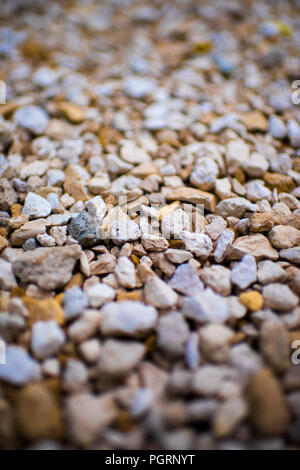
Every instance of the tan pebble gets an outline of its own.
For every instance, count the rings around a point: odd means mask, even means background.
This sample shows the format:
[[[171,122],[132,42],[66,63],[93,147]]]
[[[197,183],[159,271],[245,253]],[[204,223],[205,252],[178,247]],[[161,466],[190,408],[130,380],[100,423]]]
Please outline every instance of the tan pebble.
[[[252,216],[250,220],[250,231],[255,232],[266,232],[270,231],[273,227],[275,223],[275,217],[273,213],[271,212],[266,212],[264,213],[257,213]]]
[[[10,212],[11,210],[12,217],[18,217],[22,212],[23,206],[19,204],[16,203],[14,204],[10,207]]]
[[[8,242],[1,234],[0,236],[0,252],[5,248],[8,246]]]
[[[271,189],[275,188],[280,192],[290,192],[291,190],[295,188],[295,184],[291,176],[286,175],[279,173],[271,173],[267,172],[264,176],[264,180],[265,182]]]
[[[22,389],[18,395],[16,407],[16,415],[17,425],[22,436],[29,440],[50,439],[62,439],[64,432],[63,422],[59,405],[51,392],[42,384],[31,384]]]
[[[83,121],[85,117],[86,111],[86,109],[74,103],[68,102],[60,102],[57,106],[58,110],[62,112],[71,122],[75,123],[79,123]]]
[[[286,431],[290,422],[290,413],[285,402],[282,390],[278,380],[269,369],[263,369],[253,375],[247,387],[246,394],[248,399],[250,415],[250,420],[257,431],[264,435],[278,435]]]

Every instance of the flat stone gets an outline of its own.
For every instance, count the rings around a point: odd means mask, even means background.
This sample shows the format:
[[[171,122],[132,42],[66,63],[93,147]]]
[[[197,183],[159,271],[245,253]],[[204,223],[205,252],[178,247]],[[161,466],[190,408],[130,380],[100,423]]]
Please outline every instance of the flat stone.
[[[299,302],[299,298],[292,291],[288,286],[281,284],[277,283],[273,283],[265,286],[263,289],[264,307],[269,308],[276,311],[282,312],[286,312],[290,311],[297,306]]]
[[[216,208],[216,213],[221,216],[226,218],[230,216],[239,218],[243,217],[245,211],[249,211],[254,212],[258,210],[258,206],[249,202],[247,199],[240,197],[231,197],[233,198],[225,199],[218,204]]]
[[[275,376],[267,369],[263,369],[253,375],[247,388],[247,395],[251,422],[257,431],[264,435],[278,435],[286,431],[290,423],[290,414],[284,399],[283,393],[281,389],[280,384]]]
[[[32,349],[33,353],[37,358],[42,359],[56,354],[61,348],[65,341],[65,334],[55,321],[51,320],[46,322],[44,321],[39,321],[34,324],[32,329],[31,344]]]
[[[146,336],[155,327],[157,320],[157,314],[156,309],[151,306],[146,306],[140,302],[130,301],[123,301],[121,302],[111,302],[103,307],[101,311],[103,318],[101,322],[100,329],[101,333],[106,336],[116,335],[127,336],[137,338]]]
[[[60,288],[67,284],[70,279],[77,260],[79,259],[81,250],[79,246],[75,245],[73,246],[46,248],[38,248],[34,251],[22,253],[13,263],[13,271],[16,277],[22,279],[22,282],[31,282],[36,283],[41,289],[50,290]]]
[[[170,248],[165,253],[166,256],[168,260],[175,264],[180,264],[185,262],[191,259],[192,258],[192,254],[189,252],[185,250],[178,249],[174,249]]]
[[[165,196],[168,201],[176,201],[178,200],[184,202],[188,202],[194,204],[203,204],[206,210],[213,212],[215,212],[216,206],[216,199],[215,195],[209,193],[201,190],[189,187],[180,187],[178,188],[167,188],[167,191],[165,192]]]
[[[257,278],[257,271],[256,262],[254,256],[247,254],[242,259],[233,269],[231,273],[231,277],[232,283],[236,285],[241,289],[245,289],[255,282]]]
[[[0,379],[13,385],[21,386],[26,384],[40,379],[40,369],[39,365],[28,353],[28,352],[21,347],[12,345],[8,345],[6,348],[6,364],[0,366]]]
[[[240,260],[245,254],[249,254],[254,256],[257,261],[266,258],[275,261],[279,258],[279,254],[271,245],[268,239],[264,235],[260,234],[255,234],[253,235],[248,235],[241,237],[237,238],[233,244],[230,252],[228,256],[229,260]]]
[[[34,238],[39,235],[46,233],[46,224],[44,219],[37,219],[28,222],[23,225],[20,229],[14,231],[11,236],[11,240],[12,246],[17,247],[22,247],[27,240]]]

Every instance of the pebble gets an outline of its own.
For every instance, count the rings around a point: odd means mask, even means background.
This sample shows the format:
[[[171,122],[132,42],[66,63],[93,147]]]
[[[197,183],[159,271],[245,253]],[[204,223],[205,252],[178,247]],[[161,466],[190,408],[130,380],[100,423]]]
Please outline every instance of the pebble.
[[[194,266],[189,263],[185,263],[176,268],[175,272],[170,280],[167,284],[173,289],[184,295],[192,296],[197,294],[203,290],[203,284],[200,279]]]
[[[117,415],[117,409],[112,397],[108,394],[100,395],[93,395],[86,392],[81,392],[69,396],[66,401],[66,416],[68,427],[68,433],[70,437],[76,444],[87,448],[94,444],[101,435],[105,428],[112,424]]]
[[[295,295],[288,286],[282,284],[276,283],[271,283],[263,287],[264,307],[273,310],[281,312],[288,312],[297,306],[299,301],[298,296]]]
[[[190,297],[185,297],[182,302],[182,310],[186,317],[194,320],[200,323],[213,322],[224,322],[228,319],[229,313],[228,305],[225,298],[217,294],[211,289],[207,288],[202,292]]]
[[[44,133],[49,123],[49,117],[47,113],[42,107],[36,106],[31,105],[29,106],[25,106],[15,111],[14,116],[14,120],[17,125],[22,127],[36,135],[40,135]]]
[[[120,256],[118,259],[114,272],[114,273],[119,284],[119,285],[123,287],[132,289],[136,287],[136,282],[137,282],[136,278],[135,267],[131,260],[125,256]]]
[[[240,197],[234,197],[232,198],[226,199],[222,201],[217,205],[216,210],[217,214],[221,216],[226,218],[230,216],[239,218],[243,217],[244,213],[247,211],[254,212],[258,210],[258,205],[250,203],[247,199]]]
[[[104,201],[101,196],[96,196],[88,201],[86,204],[86,208],[88,212],[91,216],[101,220],[103,219],[106,213],[106,205]]]
[[[120,302],[111,302],[104,306],[101,310],[102,319],[100,327],[101,333],[106,336],[115,335],[127,336],[135,338],[143,337],[153,330],[157,321],[157,312],[155,308],[151,306],[145,306],[143,303],[134,301],[124,301]]]
[[[255,282],[257,278],[257,269],[256,262],[254,256],[247,254],[242,259],[231,271],[231,279],[233,284],[237,286],[241,289],[245,289]]]
[[[86,309],[80,317],[72,323],[68,329],[68,335],[73,341],[78,342],[84,341],[97,333],[101,319],[102,318],[100,314],[97,310],[90,310]]]
[[[244,169],[247,174],[252,177],[259,178],[257,177],[262,177],[268,169],[269,168],[269,164],[265,157],[257,152],[253,152],[250,156],[249,160],[244,164]]]
[[[168,214],[163,216],[161,222],[161,228],[162,234],[166,239],[170,239],[172,236],[176,239],[180,239],[184,230],[190,230],[190,222],[189,215],[180,208]]]
[[[80,256],[80,247],[76,245],[72,246],[45,248],[38,248],[32,251],[25,252],[16,259],[13,264],[13,271],[16,277],[22,279],[22,282],[35,283],[42,289],[49,290],[56,289],[65,286],[70,279],[75,265]]]
[[[263,260],[265,261],[260,261],[258,264],[258,271],[257,275],[258,277],[258,281],[263,285],[276,282],[285,282],[287,278],[287,275],[284,269],[277,263],[275,263],[269,260]]]
[[[205,285],[210,287],[218,293],[225,296],[229,295],[231,292],[231,273],[229,269],[222,266],[215,265],[210,267],[205,268],[200,272],[200,276],[203,281]]]
[[[228,381],[236,380],[236,372],[232,368],[222,365],[210,365],[208,364],[201,367],[193,373],[192,386],[193,390],[196,394],[207,397],[213,397],[218,395],[224,384]]]
[[[105,303],[110,302],[114,299],[115,295],[115,291],[109,286],[104,283],[95,283],[86,289],[86,295],[87,295],[90,306],[95,308],[100,307],[105,304]]]
[[[275,138],[280,140],[285,138],[287,134],[287,130],[283,122],[279,117],[275,115],[271,115],[269,119],[269,130],[272,136]]]
[[[263,298],[261,294],[259,292],[255,291],[251,291],[249,292],[245,292],[239,295],[239,300],[248,310],[252,311],[256,311],[260,310],[263,306]]]
[[[180,264],[184,263],[192,258],[192,254],[190,252],[183,250],[179,249],[175,249],[169,248],[165,253],[166,256],[168,260],[175,264]]]
[[[296,264],[300,264],[300,248],[298,247],[293,247],[295,248],[284,249],[279,251],[280,258],[284,259]]]
[[[292,119],[291,118],[288,122],[287,128],[289,140],[290,140],[290,144],[295,148],[299,148],[300,146],[300,126],[296,120]]]
[[[68,321],[73,319],[77,317],[83,313],[84,309],[88,307],[89,301],[88,297],[78,286],[74,285],[74,286],[66,290],[63,299],[63,303],[65,318]]]
[[[55,239],[51,236],[45,233],[46,234],[38,234],[36,238],[36,239],[40,244],[41,246],[46,247],[52,247],[56,245]]]
[[[207,258],[213,250],[213,245],[211,239],[206,234],[202,233],[194,233],[186,231],[182,231],[182,240],[184,243],[187,250],[193,253],[196,257]]]
[[[35,441],[46,439],[60,440],[64,434],[64,428],[63,419],[59,405],[53,393],[43,384],[30,384],[23,388],[18,395],[18,398],[15,411],[17,424],[21,434],[25,439]]]
[[[300,244],[300,230],[292,226],[284,225],[275,225],[269,233],[268,237],[273,247],[277,249],[287,249]]]
[[[44,359],[57,353],[65,342],[65,335],[61,328],[57,324],[53,319],[49,321],[39,321],[34,324],[32,329],[31,344],[32,350],[34,355],[39,359]]]
[[[22,386],[40,379],[40,368],[38,363],[30,356],[26,350],[19,346],[11,345],[7,345],[6,350],[6,364],[0,366],[0,379],[13,385]]]
[[[223,232],[218,238],[216,244],[214,252],[214,258],[217,263],[221,263],[226,257],[230,251],[233,243],[234,237],[234,232],[231,230],[227,229],[223,231]]]
[[[173,312],[162,316],[159,319],[157,330],[157,342],[158,346],[164,353],[172,358],[183,356],[185,349],[185,343],[187,342],[189,335],[189,326],[184,318],[181,313]]]
[[[87,382],[88,378],[88,370],[86,366],[81,361],[72,359],[67,362],[67,363],[63,373],[62,381],[62,385],[63,389],[67,392],[77,392],[83,389]]]
[[[51,214],[51,206],[47,200],[40,196],[34,193],[30,192],[29,192],[26,197],[24,207],[22,213],[29,216],[30,219],[36,219],[46,217]]]
[[[96,218],[87,212],[82,212],[75,217],[71,222],[69,229],[71,236],[76,240],[84,247],[89,247],[97,244],[100,238],[100,233],[98,229],[98,222]]]
[[[101,354],[101,345],[98,339],[94,338],[93,338],[80,343],[79,350],[84,359],[85,360],[89,363],[95,363],[100,358]]]
[[[223,363],[227,361],[229,350],[229,343],[234,335],[234,333],[231,329],[224,325],[216,323],[211,323],[201,328],[199,333],[200,337],[200,344],[201,350],[206,359],[211,362]]]
[[[0,258],[0,286],[1,290],[10,290],[17,286],[16,278],[15,278],[12,267],[12,264]]]
[[[260,234],[255,234],[253,235],[249,235],[237,238],[233,244],[229,256],[229,260],[240,260],[245,254],[249,254],[255,257],[256,261],[266,258],[276,262],[279,256],[277,251],[272,247],[268,239],[264,235]]]
[[[275,373],[281,373],[288,369],[290,362],[290,337],[286,326],[281,322],[266,321],[262,324],[260,339],[260,349],[265,360]]]
[[[220,439],[225,438],[230,436],[237,430],[239,425],[243,421],[247,418],[248,414],[248,409],[247,404],[243,398],[239,397],[234,397],[228,399],[219,406],[216,411],[213,421],[213,430],[216,437]]]
[[[279,382],[269,369],[262,369],[253,375],[247,388],[247,396],[249,407],[250,420],[257,431],[264,435],[278,435],[286,431],[290,423],[290,416]]]
[[[248,161],[250,153],[248,146],[243,140],[239,139],[237,140],[231,140],[227,145],[226,153],[225,157],[229,174],[234,174],[238,169],[241,165],[243,167],[246,162]]]
[[[31,176],[43,176],[46,172],[48,168],[48,164],[49,165],[47,161],[39,160],[37,160],[23,166],[22,167],[20,171],[20,178],[22,179],[26,179],[30,177]]]
[[[214,188],[215,183],[219,173],[219,169],[217,163],[209,157],[199,158],[196,162],[194,166],[193,171],[190,177],[190,180],[193,185],[201,189],[201,190],[208,191]]]
[[[171,287],[164,282],[159,278],[155,276],[153,277],[149,277],[146,282],[144,289],[145,300],[148,304],[161,309],[172,308],[177,302],[178,296]]]
[[[111,339],[109,339],[103,342],[101,357],[97,365],[100,377],[105,376],[118,379],[127,375],[140,363],[145,353],[145,346],[139,342],[133,341],[122,341]]]
[[[2,211],[6,211],[10,210],[10,207],[17,202],[17,195],[16,191],[12,188],[9,182],[6,178],[1,178],[0,181],[0,210]],[[3,218],[5,219],[6,217],[3,213]]]

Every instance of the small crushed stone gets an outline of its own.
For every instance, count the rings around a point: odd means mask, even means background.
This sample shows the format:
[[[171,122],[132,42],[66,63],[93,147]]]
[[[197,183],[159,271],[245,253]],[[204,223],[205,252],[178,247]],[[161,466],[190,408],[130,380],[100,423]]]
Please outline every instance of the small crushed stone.
[[[0,22],[0,79],[6,84],[6,102],[0,105],[0,449],[294,449],[300,446],[300,368],[293,361],[300,335],[300,102],[297,88],[300,66],[300,2],[220,1],[123,0],[77,0],[70,2],[3,0]]]

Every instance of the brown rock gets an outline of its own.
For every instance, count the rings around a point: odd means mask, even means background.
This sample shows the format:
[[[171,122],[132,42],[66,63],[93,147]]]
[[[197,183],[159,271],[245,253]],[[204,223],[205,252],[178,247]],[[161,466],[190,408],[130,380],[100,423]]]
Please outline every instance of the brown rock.
[[[269,232],[273,227],[275,223],[275,217],[272,212],[266,212],[264,213],[257,213],[252,216],[250,220],[250,231],[255,232]]]
[[[28,323],[30,327],[37,321],[41,321],[54,320],[60,325],[64,323],[64,313],[61,307],[59,302],[54,299],[43,299],[41,300],[25,296],[22,299],[25,306],[28,309],[29,315]]]
[[[267,185],[272,189],[277,187],[278,192],[290,192],[295,186],[295,184],[291,176],[286,175],[279,173],[271,173],[267,172],[264,176],[264,180]]]
[[[10,239],[13,247],[20,247],[30,238],[35,238],[37,235],[46,233],[46,224],[45,220],[41,219],[36,219],[26,223],[12,234]]]
[[[189,187],[180,187],[174,189],[166,188],[165,192],[165,196],[168,201],[174,201],[178,200],[184,202],[188,202],[194,204],[203,204],[206,209],[214,213],[216,209],[216,199],[215,195],[202,190]]]
[[[89,199],[87,190],[83,176],[83,173],[78,165],[69,165],[66,169],[66,178],[64,184],[64,190],[77,200],[87,201]]]
[[[272,245],[273,246],[278,249],[284,249],[293,247],[300,244],[300,231],[296,228],[292,226],[286,225],[277,225],[269,233],[268,237]]]
[[[268,239],[264,235],[260,234],[253,234],[237,238],[233,244],[232,248],[228,257],[231,260],[240,260],[245,254],[249,254],[253,255],[256,259],[258,261],[265,258],[267,259],[276,260],[279,258],[279,254],[271,245]]]
[[[48,248],[38,248],[33,251],[26,252],[22,254],[14,261],[13,266],[14,274],[24,282],[27,283],[35,283],[42,289],[47,290],[51,290],[63,287],[70,279],[77,260],[80,258],[81,248],[78,244],[72,246],[68,246]]]
[[[263,369],[253,375],[248,385],[246,392],[249,404],[250,420],[257,431],[264,435],[278,435],[286,431],[290,422],[290,414],[284,399],[280,384],[277,379],[269,369]]]
[[[260,348],[263,355],[265,359],[273,370],[277,373],[280,373],[284,371],[289,367],[290,363],[289,357],[290,349],[290,337],[286,327],[283,323],[279,322],[269,321],[265,321],[262,326],[260,338]]]
[[[7,211],[9,210],[11,206],[17,202],[17,194],[13,188],[12,187],[10,183],[6,178],[2,178],[1,180],[0,178],[0,211]]]
[[[22,389],[18,395],[16,407],[16,414],[17,424],[20,432],[24,438],[29,440],[48,439],[58,439],[62,438],[64,433],[63,424],[60,408],[54,397],[44,385],[40,384],[31,384]]]
[[[240,114],[239,118],[246,126],[248,130],[253,131],[261,131],[265,132],[268,128],[268,122],[266,118],[261,112],[257,111],[252,111],[254,112],[249,112],[241,114]]]

